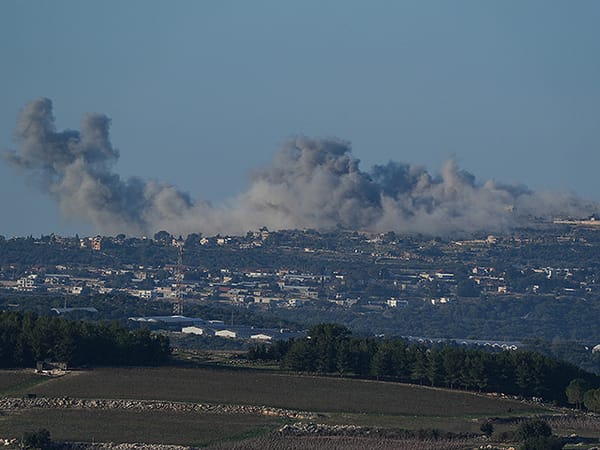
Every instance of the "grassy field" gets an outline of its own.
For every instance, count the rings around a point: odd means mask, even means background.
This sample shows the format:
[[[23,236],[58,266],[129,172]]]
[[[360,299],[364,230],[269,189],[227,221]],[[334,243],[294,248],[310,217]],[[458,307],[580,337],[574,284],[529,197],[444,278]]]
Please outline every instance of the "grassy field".
[[[100,410],[44,410],[38,409],[0,415],[0,437],[20,437],[24,432],[44,428],[50,430],[52,438],[58,440],[92,442],[141,442],[203,446],[225,441],[235,441],[264,434],[282,425],[281,420],[270,417],[230,414],[226,416],[217,414],[164,411],[146,411],[142,413],[123,410],[104,411]]]
[[[42,397],[59,397],[113,399],[136,399],[269,406],[320,413],[315,422],[333,425],[350,424],[371,427],[415,429],[436,428],[447,431],[477,433],[483,420],[488,417],[525,416],[549,411],[526,403],[470,393],[385,382],[293,375],[261,371],[170,367],[155,368],[105,368],[86,371],[75,371],[58,378],[48,378],[28,373],[13,371],[0,371],[0,386],[3,396],[22,396],[30,393]],[[246,439],[271,448],[281,448],[281,439],[294,445],[303,443],[312,446],[326,443],[317,439],[281,437],[269,433],[285,423],[281,418],[244,414],[217,414],[201,412],[106,410],[70,410],[30,409],[17,411],[0,412],[0,437],[20,437],[24,431],[47,428],[55,439],[64,440],[167,443],[200,446],[229,446]],[[340,436],[327,441],[348,449],[353,448]],[[390,441],[388,448],[402,448]]]
[[[124,398],[273,406],[277,407],[328,413],[362,413],[392,415],[464,417],[515,414],[524,414],[532,412],[532,406],[518,401],[502,400],[482,395],[395,383],[282,374],[268,372],[178,368],[161,368],[103,369],[75,372],[28,390],[40,396],[60,397],[64,396],[84,398]]]
[[[33,370],[0,370],[0,396],[8,396],[14,393],[23,392],[34,386],[48,381],[49,378],[38,375],[33,372]]]

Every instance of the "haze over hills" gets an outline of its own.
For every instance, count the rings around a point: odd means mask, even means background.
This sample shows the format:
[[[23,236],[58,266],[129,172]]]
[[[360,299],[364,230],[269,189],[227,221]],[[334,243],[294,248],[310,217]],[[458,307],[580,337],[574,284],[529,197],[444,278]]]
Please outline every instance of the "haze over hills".
[[[449,235],[480,231],[499,232],[529,224],[533,217],[586,216],[600,211],[599,205],[570,194],[556,192],[532,191],[524,185],[510,185],[490,180],[480,183],[473,174],[459,168],[453,160],[446,162],[438,176],[423,167],[392,161],[375,166],[368,172],[361,169],[359,160],[352,155],[350,143],[337,139],[318,139],[299,136],[287,141],[275,154],[270,165],[254,171],[249,189],[219,206],[191,196],[171,184],[137,177],[122,179],[115,169],[120,154],[110,140],[110,118],[101,114],[85,114],[78,130],[57,131],[50,98],[40,98],[25,105],[20,114],[15,133],[19,148],[4,153],[5,160],[35,181],[39,188],[56,201],[64,215],[90,222],[99,233],[149,234],[163,229],[175,234],[186,234],[200,231],[207,234],[242,234],[249,230],[266,226],[270,229],[314,228],[323,230],[339,228],[347,229]]]

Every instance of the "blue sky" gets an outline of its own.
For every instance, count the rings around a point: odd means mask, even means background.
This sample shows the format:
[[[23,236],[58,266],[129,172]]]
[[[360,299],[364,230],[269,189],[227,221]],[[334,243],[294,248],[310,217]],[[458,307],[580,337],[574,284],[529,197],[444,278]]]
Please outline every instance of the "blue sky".
[[[101,112],[112,118],[111,139],[121,156],[115,169],[122,177],[137,176],[171,182],[194,197],[219,203],[246,189],[251,172],[267,164],[276,150],[289,136],[338,137],[349,141],[363,169],[392,160],[420,164],[435,172],[451,157],[482,182],[490,178],[509,183],[523,183],[531,188],[574,192],[585,198],[600,201],[600,184],[597,174],[600,157],[600,3],[593,1],[353,1],[345,0],[289,2],[281,1],[5,1],[0,2],[0,93],[0,150],[17,148],[12,136],[18,111],[29,101],[42,96],[52,99],[58,129],[77,129],[84,112]],[[33,183],[0,160],[0,235],[93,233],[89,224],[61,217],[50,197],[37,191]]]

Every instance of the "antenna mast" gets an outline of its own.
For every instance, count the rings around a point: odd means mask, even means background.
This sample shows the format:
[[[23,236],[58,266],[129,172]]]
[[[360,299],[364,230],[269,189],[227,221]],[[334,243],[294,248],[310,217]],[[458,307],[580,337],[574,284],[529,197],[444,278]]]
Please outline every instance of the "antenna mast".
[[[173,315],[183,315],[184,313],[183,295],[182,286],[184,277],[183,262],[183,253],[184,241],[180,239],[176,241],[176,245],[178,249],[178,258],[177,265],[175,273],[176,291],[175,296],[175,302],[173,305]]]

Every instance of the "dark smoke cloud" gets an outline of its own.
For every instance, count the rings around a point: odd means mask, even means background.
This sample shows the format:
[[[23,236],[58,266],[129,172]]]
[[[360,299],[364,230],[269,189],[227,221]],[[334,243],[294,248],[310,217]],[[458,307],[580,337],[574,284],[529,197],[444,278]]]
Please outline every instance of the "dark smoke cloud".
[[[51,100],[42,98],[28,104],[21,112],[16,129],[17,151],[5,153],[5,160],[34,178],[42,188],[57,200],[64,214],[82,218],[90,222],[102,233],[150,234],[161,229],[184,235],[191,232],[238,234],[265,226],[271,229],[307,228],[326,229],[338,228],[378,231],[416,232],[443,235],[481,231],[504,231],[528,223],[532,217],[579,216],[597,212],[599,206],[567,194],[534,192],[523,186],[502,185],[491,180],[481,185],[472,174],[457,168],[454,161],[447,161],[439,175],[432,175],[423,167],[395,162],[374,166],[370,174],[359,169],[359,160],[352,156],[348,142],[332,139],[312,139],[301,137],[289,140],[274,156],[272,164],[254,174],[250,188],[226,205],[216,207],[204,201],[195,201],[172,185],[135,178],[123,180],[113,170],[120,155],[109,140],[110,119],[100,114],[84,115],[79,131],[55,131]]]

